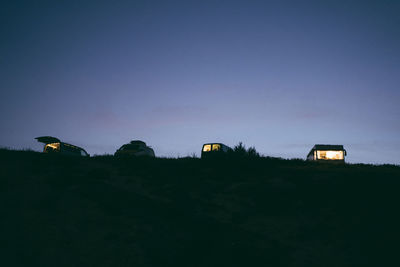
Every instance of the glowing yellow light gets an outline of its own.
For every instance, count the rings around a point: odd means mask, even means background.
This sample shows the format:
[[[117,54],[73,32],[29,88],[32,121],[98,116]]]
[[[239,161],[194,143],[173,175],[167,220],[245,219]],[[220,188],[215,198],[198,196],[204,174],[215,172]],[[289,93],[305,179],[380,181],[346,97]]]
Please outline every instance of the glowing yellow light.
[[[204,152],[208,152],[211,151],[211,145],[204,145],[203,150]]]
[[[50,143],[52,144],[47,144],[46,147],[50,147],[54,149],[59,149],[60,147],[60,143]]]
[[[50,152],[59,151],[60,149],[60,143],[49,143],[51,144],[46,144],[44,148],[44,151],[42,152],[46,153]]]
[[[219,144],[213,144],[212,146],[212,150],[215,151],[219,151],[221,147],[221,145]]]
[[[317,151],[317,159],[334,160],[342,160],[344,159],[344,155],[343,151]]]

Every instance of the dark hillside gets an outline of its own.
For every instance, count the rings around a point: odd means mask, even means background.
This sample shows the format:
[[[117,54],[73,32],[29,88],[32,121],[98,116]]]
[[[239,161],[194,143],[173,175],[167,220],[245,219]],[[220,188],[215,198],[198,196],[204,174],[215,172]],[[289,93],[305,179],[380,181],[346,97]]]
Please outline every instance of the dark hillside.
[[[298,160],[284,160],[264,158],[205,161],[197,159],[118,159],[108,156],[81,158],[55,156],[32,152],[0,150],[0,208],[1,266],[251,266],[394,266],[398,264],[399,239],[400,167],[388,166],[315,164]]]

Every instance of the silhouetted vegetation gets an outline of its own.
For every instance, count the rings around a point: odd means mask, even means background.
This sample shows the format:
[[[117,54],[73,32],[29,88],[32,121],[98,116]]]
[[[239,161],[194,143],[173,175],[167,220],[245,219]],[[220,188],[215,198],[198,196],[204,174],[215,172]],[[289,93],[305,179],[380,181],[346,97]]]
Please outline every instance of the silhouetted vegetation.
[[[70,157],[25,151],[0,150],[1,167],[0,171],[1,243],[1,266],[241,266],[397,266],[398,257],[399,223],[398,208],[400,201],[400,166],[340,165],[262,157],[227,158],[213,161],[194,158],[171,159],[155,158],[116,158],[112,156]]]
[[[246,149],[246,146],[241,142],[239,142],[239,144],[233,147],[232,154],[233,156],[242,157],[260,157],[260,154],[256,151],[255,147],[250,147]]]

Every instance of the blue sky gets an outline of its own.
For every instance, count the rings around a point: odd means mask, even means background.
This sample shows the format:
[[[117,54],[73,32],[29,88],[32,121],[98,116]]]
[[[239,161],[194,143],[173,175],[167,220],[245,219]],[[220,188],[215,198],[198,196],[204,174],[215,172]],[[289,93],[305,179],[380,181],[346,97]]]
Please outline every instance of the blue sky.
[[[10,1],[4,3],[0,11],[0,31],[2,38],[0,45],[0,146],[40,150],[42,146],[33,139],[42,135],[54,135],[67,142],[83,146],[91,154],[112,153],[123,144],[133,139],[141,139],[153,147],[158,156],[184,156],[200,152],[202,143],[218,141],[232,146],[241,141],[266,155],[288,158],[304,158],[314,144],[343,144],[348,151],[348,162],[381,163],[400,163],[400,92],[398,88],[400,81],[400,2],[396,1],[62,1]]]

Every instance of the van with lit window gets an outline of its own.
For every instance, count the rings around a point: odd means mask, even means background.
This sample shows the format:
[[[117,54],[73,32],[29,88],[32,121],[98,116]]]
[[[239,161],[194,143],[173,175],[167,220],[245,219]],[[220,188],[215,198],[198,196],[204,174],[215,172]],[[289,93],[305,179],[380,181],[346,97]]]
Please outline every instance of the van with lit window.
[[[346,150],[344,149],[343,145],[330,145],[316,144],[307,155],[307,160],[317,161],[328,162],[333,162],[344,163],[345,161],[345,157],[347,154]]]
[[[35,138],[37,141],[45,144],[44,146],[43,153],[56,153],[65,155],[78,156],[88,157],[90,156],[83,148],[70,144],[63,142],[62,142],[57,138],[49,136],[41,136],[43,137],[39,137]]]
[[[233,150],[229,147],[221,143],[208,143],[203,145],[201,153],[201,158],[219,157],[229,154],[227,153]]]

